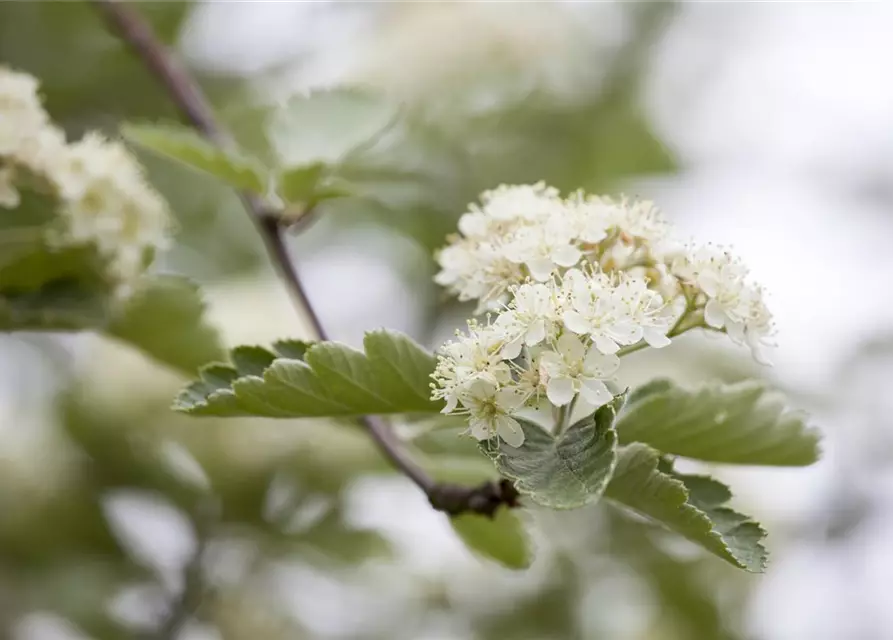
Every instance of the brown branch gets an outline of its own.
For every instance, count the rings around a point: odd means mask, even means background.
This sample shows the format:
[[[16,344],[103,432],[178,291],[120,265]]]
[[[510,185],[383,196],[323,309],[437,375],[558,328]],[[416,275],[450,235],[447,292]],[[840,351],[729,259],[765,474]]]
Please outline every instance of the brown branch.
[[[116,0],[91,0],[95,7],[102,13],[113,32],[126,42],[165,89],[186,120],[212,141],[224,148],[232,146],[232,140],[216,123],[213,111],[197,84],[157,38],[149,25],[134,8]],[[476,487],[438,483],[411,459],[387,423],[379,416],[363,416],[362,422],[381,452],[391,463],[425,492],[434,508],[453,515],[469,511],[491,516],[500,505],[517,506],[518,493],[509,481],[488,482]],[[269,256],[294,299],[299,311],[307,316],[318,339],[327,340],[328,336],[307,296],[302,282],[288,253],[284,237],[283,220],[256,195],[240,192],[241,199],[264,242]]]

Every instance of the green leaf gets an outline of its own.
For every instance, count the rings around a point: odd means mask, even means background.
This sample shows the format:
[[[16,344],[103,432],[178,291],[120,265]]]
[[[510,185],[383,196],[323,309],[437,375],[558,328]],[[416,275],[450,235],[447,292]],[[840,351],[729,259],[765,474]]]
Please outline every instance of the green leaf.
[[[280,340],[273,343],[273,349],[281,357],[299,360],[303,360],[307,350],[313,343],[308,341],[294,340]]]
[[[205,322],[204,315],[204,305],[197,286],[183,277],[163,275],[146,279],[104,330],[106,334],[133,345],[149,356],[163,363],[188,372],[193,372],[204,363],[222,357],[223,351],[217,330]]]
[[[493,560],[509,568],[519,569],[528,567],[532,561],[533,553],[531,542],[524,529],[524,523],[518,510],[499,508],[492,519],[478,514],[467,513],[449,518],[450,523],[456,533],[474,553]],[[419,461],[425,470],[438,482],[454,483],[469,486],[475,486],[488,481],[498,481],[498,475],[492,464],[478,454],[476,445],[471,456],[438,455],[422,456]],[[452,440],[460,443],[473,442],[471,438],[457,438],[453,432]]]
[[[647,118],[636,105],[625,102],[607,105],[602,109],[597,120],[598,125],[591,137],[592,151],[587,169],[597,176],[603,184],[610,184],[627,175],[656,174],[669,173],[675,169],[675,162],[672,154],[655,135]],[[604,149],[610,149],[616,152],[606,153]]]
[[[287,105],[275,113],[270,120],[268,134],[283,167],[291,167],[319,163],[332,164],[340,161],[351,152],[371,142],[394,121],[396,114],[395,108],[373,93],[356,89],[338,89],[315,92],[292,99]]]
[[[515,448],[495,439],[482,444],[482,448],[493,460],[501,474],[513,480],[517,489],[539,504],[556,509],[572,509],[597,501],[601,496],[612,474],[616,460],[616,433],[612,424],[624,401],[624,395],[617,395],[612,402],[601,407],[591,416],[571,426],[557,438],[540,427],[527,421],[519,420],[525,434],[523,446]]]
[[[99,327],[103,325],[107,317],[108,292],[90,287],[74,279],[60,279],[49,282],[34,290],[16,291],[4,288],[0,295],[0,331],[80,331]]]
[[[614,474],[605,492],[606,497],[680,534],[734,565],[752,572],[762,572],[765,568],[767,553],[761,542],[766,532],[751,519],[723,505],[732,495],[725,486],[713,479],[693,476],[683,476],[659,469],[660,457],[658,452],[641,443],[635,443],[620,449]]]
[[[435,365],[435,358],[405,335],[382,330],[367,333],[364,341],[365,353],[336,342],[320,342],[310,345],[293,341],[277,343],[277,353],[254,347],[239,347],[232,354],[233,366],[211,365],[200,370],[200,379],[183,391],[174,403],[174,409],[193,415],[237,416],[250,415],[288,418],[403,413],[430,413],[439,411],[443,405],[430,399],[429,379]]]
[[[656,380],[633,392],[629,403],[617,422],[617,431],[621,443],[644,442],[663,452],[712,462],[791,466],[806,466],[819,458],[819,433],[807,426],[805,417],[802,413],[786,411],[782,395],[767,389],[761,381],[748,381],[731,384],[712,384],[693,391],[685,390],[667,380]]]
[[[105,323],[114,284],[107,278],[106,265],[93,246],[81,246],[52,248],[46,244],[46,234],[55,217],[55,204],[52,199],[24,186],[20,189],[21,203],[14,209],[2,211],[0,217],[0,331],[34,330],[73,331],[97,328]]]
[[[675,385],[670,379],[664,378],[655,378],[647,383],[631,391],[627,403],[627,408],[631,407],[637,403],[652,395],[665,392],[673,389]]]
[[[529,567],[532,561],[532,553],[529,540],[519,515],[507,508],[500,508],[492,519],[476,514],[463,514],[449,518],[451,525],[456,533],[472,551],[512,569],[521,569]]]
[[[260,162],[237,151],[223,150],[202,137],[194,131],[185,127],[124,124],[120,129],[126,139],[154,152],[180,162],[194,169],[205,172],[238,189],[264,194],[269,180],[268,172]]]
[[[318,184],[326,168],[325,163],[317,162],[307,165],[302,165],[288,168],[279,175],[277,186],[277,192],[287,203],[300,203],[307,204],[312,202],[315,198],[315,193]]]

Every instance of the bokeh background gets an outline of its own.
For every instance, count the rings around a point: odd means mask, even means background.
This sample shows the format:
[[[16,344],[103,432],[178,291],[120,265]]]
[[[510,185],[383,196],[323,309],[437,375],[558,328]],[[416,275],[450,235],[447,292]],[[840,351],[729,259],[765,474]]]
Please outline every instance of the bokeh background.
[[[757,516],[770,531],[771,566],[763,577],[740,573],[668,535],[628,521],[605,507],[555,514],[531,513],[538,559],[527,573],[511,572],[472,556],[413,486],[389,470],[356,426],[324,421],[189,420],[167,409],[183,378],[120,346],[92,336],[0,335],[0,636],[23,640],[158,637],[200,640],[267,638],[357,639],[866,640],[893,640],[893,424],[893,306],[888,289],[893,267],[893,88],[886,61],[893,59],[893,5],[881,3],[469,3],[134,2],[200,80],[225,123],[245,142],[262,145],[257,116],[265,107],[312,88],[354,84],[382,94],[404,113],[397,127],[356,169],[370,195],[324,207],[314,225],[290,244],[315,306],[334,338],[357,345],[365,330],[383,326],[403,330],[433,348],[469,313],[434,288],[432,251],[479,192],[502,182],[546,181],[560,188],[641,194],[655,199],[688,237],[733,245],[769,290],[779,329],[775,368],[758,371],[744,352],[692,335],[659,353],[632,355],[623,375],[630,384],[661,373],[692,381],[766,375],[825,431],[823,460],[809,469],[712,468],[733,486],[739,509]],[[174,120],[177,111],[87,3],[0,2],[0,61],[41,77],[48,110],[74,135],[94,127],[114,132],[122,120]],[[210,180],[147,155],[153,181],[171,201],[181,231],[161,268],[191,275],[204,285],[212,318],[230,346],[305,334],[236,200]],[[450,444],[421,438],[409,442],[421,454],[450,453]]]

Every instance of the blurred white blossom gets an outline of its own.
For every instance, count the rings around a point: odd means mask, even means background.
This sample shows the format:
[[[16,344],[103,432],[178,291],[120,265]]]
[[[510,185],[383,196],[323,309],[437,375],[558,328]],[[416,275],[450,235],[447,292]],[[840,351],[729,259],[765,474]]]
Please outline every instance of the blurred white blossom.
[[[53,126],[43,107],[38,93],[39,83],[35,77],[0,66],[0,207],[11,208],[19,206],[20,196],[16,184],[18,180],[28,177],[42,181],[50,173],[64,146],[64,135],[61,130]]]
[[[144,177],[142,168],[131,153],[119,142],[108,140],[96,132],[87,133],[79,142],[66,143],[64,132],[53,124],[41,103],[36,78],[0,66],[0,207],[10,209],[20,205],[20,187],[26,186],[43,192],[55,200],[59,219],[47,229],[47,241],[54,247],[92,245],[107,264],[107,275],[121,295],[128,293],[134,279],[144,271],[154,251],[167,245],[171,222],[168,205]]]
[[[92,243],[101,255],[109,261],[109,267],[116,280],[122,283],[129,283],[144,270],[148,253],[167,246],[171,221],[167,203],[145,179],[142,168],[131,153],[119,142],[107,140],[99,134],[90,132],[79,141],[67,147],[64,167],[53,176],[62,198],[61,209],[65,224],[61,233],[55,236],[54,241],[64,245],[73,244]]]

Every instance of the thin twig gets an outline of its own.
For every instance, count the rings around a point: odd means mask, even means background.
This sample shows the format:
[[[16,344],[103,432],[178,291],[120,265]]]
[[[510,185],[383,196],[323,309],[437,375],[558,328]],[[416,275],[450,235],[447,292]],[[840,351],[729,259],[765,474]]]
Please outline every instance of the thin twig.
[[[206,136],[216,143],[221,145],[230,143],[216,125],[212,109],[201,91],[184,68],[167,50],[154,33],[151,27],[140,15],[135,8],[112,0],[92,0],[95,7],[101,12],[111,28],[139,57],[148,70],[153,73],[165,88],[177,107],[190,122]]]
[[[155,35],[150,26],[134,8],[116,0],[91,0],[107,21],[112,30],[127,43],[163,86],[176,106],[187,120],[213,142],[224,148],[232,146],[232,140],[217,124],[212,109],[198,86]],[[378,416],[364,416],[362,421],[376,445],[391,463],[425,492],[434,508],[452,514],[470,511],[492,516],[500,505],[516,506],[518,494],[509,481],[490,482],[474,487],[438,483],[410,458],[386,422]],[[288,253],[284,237],[283,220],[256,195],[240,192],[241,199],[264,242],[268,253],[294,299],[299,312],[307,316],[318,340],[326,340],[328,336],[307,296],[301,280]]]
[[[266,247],[272,261],[277,267],[282,278],[295,301],[298,310],[304,314],[309,321],[316,339],[321,340],[327,340],[328,336],[320,319],[313,309],[297,271],[294,263],[289,254],[282,227],[278,218],[274,215],[264,216],[259,221],[258,226],[265,241]]]

